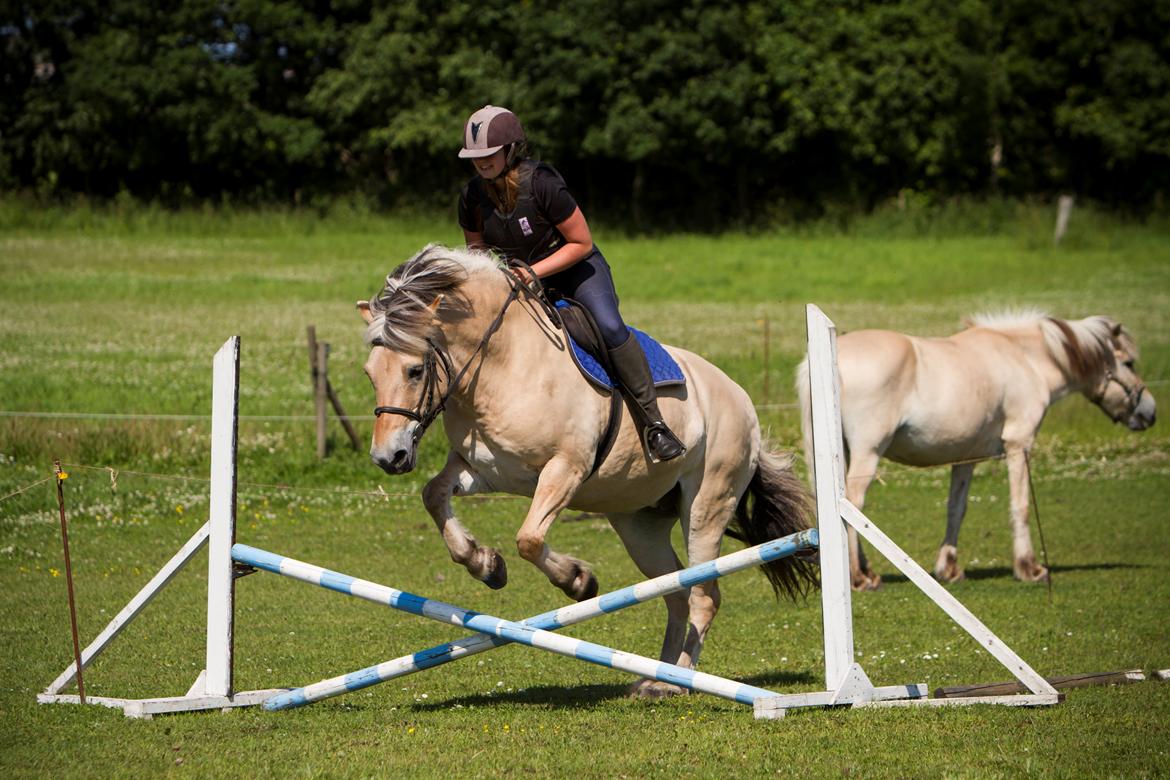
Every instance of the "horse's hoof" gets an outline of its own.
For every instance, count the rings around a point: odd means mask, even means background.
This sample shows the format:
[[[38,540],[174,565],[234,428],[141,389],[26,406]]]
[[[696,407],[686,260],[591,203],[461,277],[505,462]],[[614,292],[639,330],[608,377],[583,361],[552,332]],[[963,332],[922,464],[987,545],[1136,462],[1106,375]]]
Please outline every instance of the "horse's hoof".
[[[587,600],[596,596],[599,591],[599,586],[597,578],[590,570],[578,567],[576,571],[576,575],[564,593],[578,602]]]
[[[881,588],[881,576],[872,572],[867,572],[852,580],[851,584],[852,590],[860,592],[863,591],[875,591]]]
[[[689,690],[676,685],[649,679],[642,679],[631,685],[628,694],[629,698],[633,698],[653,700],[688,694]]]
[[[507,583],[507,570],[506,563],[502,555],[497,551],[493,550],[490,563],[487,568],[485,575],[481,581],[492,589],[502,589]]]
[[[1037,565],[1030,568],[1016,571],[1015,575],[1018,580],[1031,583],[1047,583],[1049,580],[1049,573],[1048,569],[1042,566]]]
[[[1041,565],[1033,558],[1026,558],[1015,562],[1014,567],[1014,574],[1017,580],[1025,582],[1033,582],[1037,583],[1048,582],[1049,578],[1049,572],[1047,568]]]
[[[961,581],[965,579],[965,571],[956,565],[935,572],[936,579],[945,584],[952,584]]]

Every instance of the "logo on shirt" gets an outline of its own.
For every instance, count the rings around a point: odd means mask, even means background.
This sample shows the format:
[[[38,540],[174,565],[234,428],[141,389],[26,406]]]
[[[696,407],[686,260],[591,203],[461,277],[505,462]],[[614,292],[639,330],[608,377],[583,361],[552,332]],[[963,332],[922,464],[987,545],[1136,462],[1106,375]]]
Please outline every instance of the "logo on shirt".
[[[533,232],[527,217],[519,217],[519,225],[522,231],[525,236],[531,236]]]
[[[472,143],[477,143],[477,138],[482,122],[477,123],[471,123],[470,128]]]

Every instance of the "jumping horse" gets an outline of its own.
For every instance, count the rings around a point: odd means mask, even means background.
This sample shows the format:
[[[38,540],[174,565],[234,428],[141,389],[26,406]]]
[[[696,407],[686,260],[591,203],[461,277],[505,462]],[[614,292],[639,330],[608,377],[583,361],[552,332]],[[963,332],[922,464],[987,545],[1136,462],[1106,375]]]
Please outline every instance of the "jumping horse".
[[[683,568],[671,542],[672,527],[681,521],[689,565],[718,558],[725,533],[752,545],[811,526],[807,488],[792,472],[790,459],[762,447],[758,420],[748,394],[717,368],[688,350],[666,347],[685,375],[685,384],[660,390],[659,403],[665,420],[687,447],[684,457],[653,464],[646,455],[628,412],[622,412],[616,436],[601,462],[596,464],[610,414],[610,398],[584,378],[566,351],[571,347],[540,291],[524,285],[491,254],[430,245],[393,271],[374,300],[358,303],[371,349],[365,367],[377,398],[370,458],[390,475],[414,469],[420,437],[441,412],[449,449],[446,464],[423,488],[423,501],[454,560],[491,588],[504,587],[508,576],[500,551],[480,545],[453,513],[451,497],[497,491],[533,498],[515,540],[519,554],[572,599],[584,600],[598,593],[597,577],[584,560],[552,549],[546,541],[554,521],[565,508],[605,514],[641,573],[650,579]],[[693,669],[720,603],[719,585],[714,581],[665,597],[668,619],[659,659]],[[788,557],[764,570],[777,594],[796,597],[816,581],[811,562]],[[635,695],[653,697],[683,692],[676,686],[643,678],[631,688]]]
[[[1035,311],[978,316],[963,331],[946,338],[921,338],[883,330],[864,330],[843,334],[838,340],[842,427],[847,460],[846,497],[860,509],[881,457],[912,466],[952,465],[946,531],[934,568],[936,578],[948,582],[964,578],[957,556],[957,543],[976,461],[1001,456],[1006,460],[1009,480],[1014,576],[1021,581],[1045,581],[1049,571],[1035,559],[1028,523],[1030,492],[1027,458],[1048,407],[1068,394],[1081,393],[1116,422],[1140,432],[1155,423],[1155,400],[1134,368],[1139,349],[1129,331],[1110,317],[1092,316],[1079,320],[1063,320]],[[876,589],[881,579],[868,566],[854,531],[850,528],[851,582],[857,590]],[[811,447],[806,359],[798,369],[797,386],[803,411],[806,451]]]

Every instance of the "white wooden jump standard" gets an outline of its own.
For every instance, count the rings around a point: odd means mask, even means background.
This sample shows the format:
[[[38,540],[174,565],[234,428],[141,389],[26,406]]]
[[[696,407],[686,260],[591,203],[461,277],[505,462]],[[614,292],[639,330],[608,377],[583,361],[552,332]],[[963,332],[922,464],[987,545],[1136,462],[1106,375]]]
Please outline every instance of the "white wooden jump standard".
[[[794,707],[834,705],[869,706],[939,706],[981,704],[1036,706],[1056,704],[1060,698],[1058,692],[897,545],[845,498],[843,454],[835,325],[816,305],[806,305],[808,356],[813,442],[813,471],[816,490],[820,551],[826,691],[758,699],[753,706],[757,718],[778,718]],[[908,697],[902,699],[882,697],[854,658],[848,548],[844,523],[849,524],[1018,679],[1032,694],[944,699]]]

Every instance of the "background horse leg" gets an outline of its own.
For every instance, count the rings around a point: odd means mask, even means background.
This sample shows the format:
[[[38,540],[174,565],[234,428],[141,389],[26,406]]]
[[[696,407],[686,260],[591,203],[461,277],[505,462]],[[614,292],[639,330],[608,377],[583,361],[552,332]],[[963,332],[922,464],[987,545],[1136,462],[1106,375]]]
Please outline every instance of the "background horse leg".
[[[1036,561],[1028,524],[1030,496],[1026,456],[1027,446],[1009,446],[1005,444],[1006,457],[1009,476],[1012,533],[1013,539],[1013,569],[1016,578],[1022,581],[1035,582],[1046,581],[1048,577],[1048,570]]]
[[[683,567],[671,543],[671,532],[678,519],[674,516],[655,513],[609,514],[609,520],[641,574],[650,579],[678,570]],[[677,592],[664,596],[668,617],[659,660],[669,663],[677,663],[686,637],[689,597],[687,592]],[[673,692],[663,688],[675,688],[644,678],[630,685],[630,695],[650,698]]]
[[[493,548],[479,546],[475,539],[454,516],[450,500],[454,494],[468,495],[490,489],[459,454],[450,450],[446,466],[423,488],[423,499],[425,507],[435,522],[453,560],[464,566],[472,576],[494,589],[502,588],[508,582],[505,562],[499,551]]]
[[[861,451],[850,446],[845,488],[846,498],[859,509],[863,508],[868,487],[876,475],[880,455],[876,451],[865,449]],[[852,589],[859,591],[879,589],[882,578],[870,568],[856,530],[850,525],[847,532],[850,554],[850,576]]]
[[[934,569],[935,577],[943,582],[954,582],[965,578],[965,573],[957,562],[957,542],[961,525],[965,515],[974,466],[974,462],[952,465],[950,488],[947,507],[947,526],[944,540],[940,548]]]
[[[551,582],[576,601],[592,598],[598,591],[598,582],[588,565],[579,559],[553,551],[545,542],[547,532],[559,514],[568,504],[585,478],[587,469],[579,463],[562,456],[556,456],[545,465],[540,474],[528,514],[516,537],[519,554],[546,574]]]

